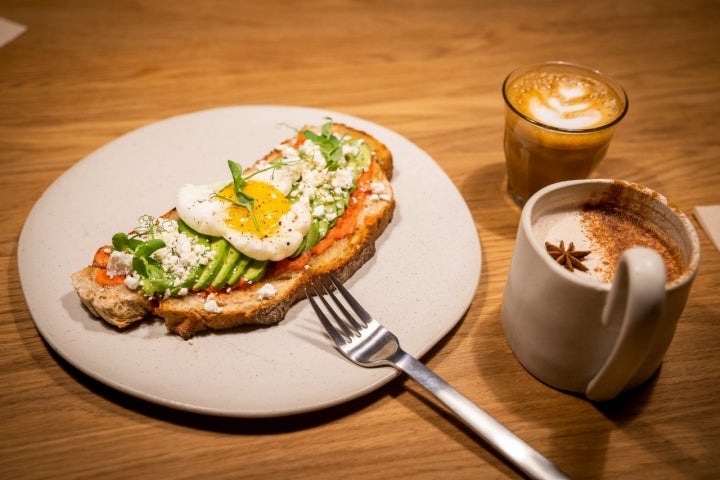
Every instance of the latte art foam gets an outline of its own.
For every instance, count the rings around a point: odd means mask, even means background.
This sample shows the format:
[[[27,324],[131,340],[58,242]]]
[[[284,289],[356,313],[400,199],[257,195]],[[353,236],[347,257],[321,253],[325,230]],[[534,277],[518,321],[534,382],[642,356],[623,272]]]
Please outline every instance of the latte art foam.
[[[621,100],[607,85],[593,78],[571,73],[533,72],[519,78],[508,87],[508,96],[514,105],[522,114],[548,126],[563,129],[574,130],[597,128],[615,120],[623,108]]]

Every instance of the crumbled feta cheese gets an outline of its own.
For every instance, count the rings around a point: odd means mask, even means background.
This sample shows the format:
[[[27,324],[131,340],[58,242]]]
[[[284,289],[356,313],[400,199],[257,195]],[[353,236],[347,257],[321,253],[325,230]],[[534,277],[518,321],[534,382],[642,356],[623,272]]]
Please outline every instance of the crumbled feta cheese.
[[[208,296],[204,304],[204,310],[210,313],[220,313],[222,312],[222,308],[217,302],[213,295],[209,295],[211,296]]]
[[[318,218],[324,216],[326,210],[324,205],[318,205],[313,209],[312,213],[312,217]]]
[[[257,293],[260,300],[269,299],[274,298],[277,292],[275,288],[272,284],[266,283],[259,289]]]
[[[111,278],[120,275],[128,275],[132,270],[133,255],[131,253],[119,251],[113,251],[111,252],[107,267],[107,275]]]
[[[351,143],[343,143],[342,146],[343,155],[357,155],[359,151],[359,147],[357,144]]]
[[[354,172],[352,167],[342,169],[338,169],[333,176],[330,185],[336,189],[349,189],[353,187]]]
[[[131,290],[136,290],[139,286],[139,278],[136,273],[129,275],[125,278],[124,282],[125,286]]]
[[[370,185],[372,193],[380,195],[386,192],[385,184],[382,182],[377,181],[373,181]]]
[[[370,185],[371,191],[369,198],[373,201],[383,200],[384,201],[390,201],[392,196],[387,192],[386,185],[382,182],[373,181]]]
[[[205,265],[211,260],[215,253],[206,246],[198,242],[196,238],[191,236],[186,235],[178,230],[176,221],[171,220],[164,222],[162,231],[157,234],[157,238],[159,238],[165,242],[166,246],[154,252],[152,257],[161,263],[161,268],[174,276],[174,286],[179,286],[185,282],[194,268],[199,265]]]

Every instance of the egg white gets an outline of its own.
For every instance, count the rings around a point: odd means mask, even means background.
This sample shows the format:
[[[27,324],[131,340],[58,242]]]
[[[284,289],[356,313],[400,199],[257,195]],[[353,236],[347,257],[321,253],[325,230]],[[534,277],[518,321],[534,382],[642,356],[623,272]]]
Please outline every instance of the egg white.
[[[224,238],[234,247],[242,253],[253,259],[279,261],[288,257],[296,251],[311,227],[311,213],[308,206],[302,202],[297,202],[291,205],[291,209],[280,218],[280,227],[277,232],[263,237],[235,230],[225,222],[228,218],[227,203],[214,198],[215,194],[224,187],[226,183],[208,185],[184,185],[177,194],[176,208],[180,217],[188,226],[202,234]],[[287,180],[279,175],[275,179],[281,179],[285,184]]]
[[[228,228],[224,235],[225,239],[241,252],[250,257],[259,260],[265,260],[278,261],[287,258],[297,250],[311,226],[311,214],[307,206],[302,203],[296,203],[291,206],[291,210],[281,217],[279,230],[275,233],[261,238],[254,235]]]
[[[176,202],[176,209],[181,219],[190,227],[200,233],[217,237],[223,237],[227,229],[225,222],[227,215],[227,211],[222,203],[212,198],[216,191],[223,187],[224,183],[210,185],[199,185],[185,184],[178,192]]]

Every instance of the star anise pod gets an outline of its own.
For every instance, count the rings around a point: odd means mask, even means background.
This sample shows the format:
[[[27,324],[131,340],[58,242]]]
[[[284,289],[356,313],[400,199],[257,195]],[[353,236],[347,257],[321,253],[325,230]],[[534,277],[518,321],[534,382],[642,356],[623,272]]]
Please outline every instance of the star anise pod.
[[[560,241],[559,247],[548,242],[545,242],[546,249],[552,258],[556,260],[558,264],[562,265],[570,271],[574,271],[575,268],[582,271],[586,271],[589,269],[582,263],[582,259],[588,255],[591,251],[576,251],[573,241],[570,243],[567,249],[565,249],[564,241]]]

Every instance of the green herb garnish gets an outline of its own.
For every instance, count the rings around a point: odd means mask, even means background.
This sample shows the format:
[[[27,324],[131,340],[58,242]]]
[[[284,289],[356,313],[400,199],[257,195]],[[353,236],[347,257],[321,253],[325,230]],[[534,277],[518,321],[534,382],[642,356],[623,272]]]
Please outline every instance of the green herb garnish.
[[[305,130],[301,133],[319,147],[321,152],[327,163],[328,170],[333,171],[339,169],[339,163],[343,156],[341,140],[332,134],[332,120],[328,118],[328,122],[321,127],[321,134],[319,135],[309,130]]]
[[[243,190],[247,184],[247,180],[242,177],[242,168],[240,164],[231,160],[228,160],[228,165],[233,178],[233,190],[236,196],[237,200],[232,199],[218,195],[216,196],[235,205],[243,207],[247,209],[250,217],[256,230],[259,230],[259,225],[253,210],[254,204],[254,198],[246,194]]]
[[[133,269],[143,277],[142,288],[147,295],[151,296],[160,291],[165,291],[170,287],[172,280],[163,270],[159,262],[150,256],[155,252],[167,245],[163,240],[156,238],[150,238],[149,240],[143,241],[133,236],[129,237],[126,233],[115,233],[112,239],[113,250],[129,253],[133,255],[132,264]],[[145,226],[150,228],[150,234],[153,233],[154,226],[146,223]]]
[[[136,238],[130,238],[127,234],[120,232],[122,233],[116,233],[112,238],[112,245],[114,250],[129,253],[134,253],[136,249],[143,242]]]

